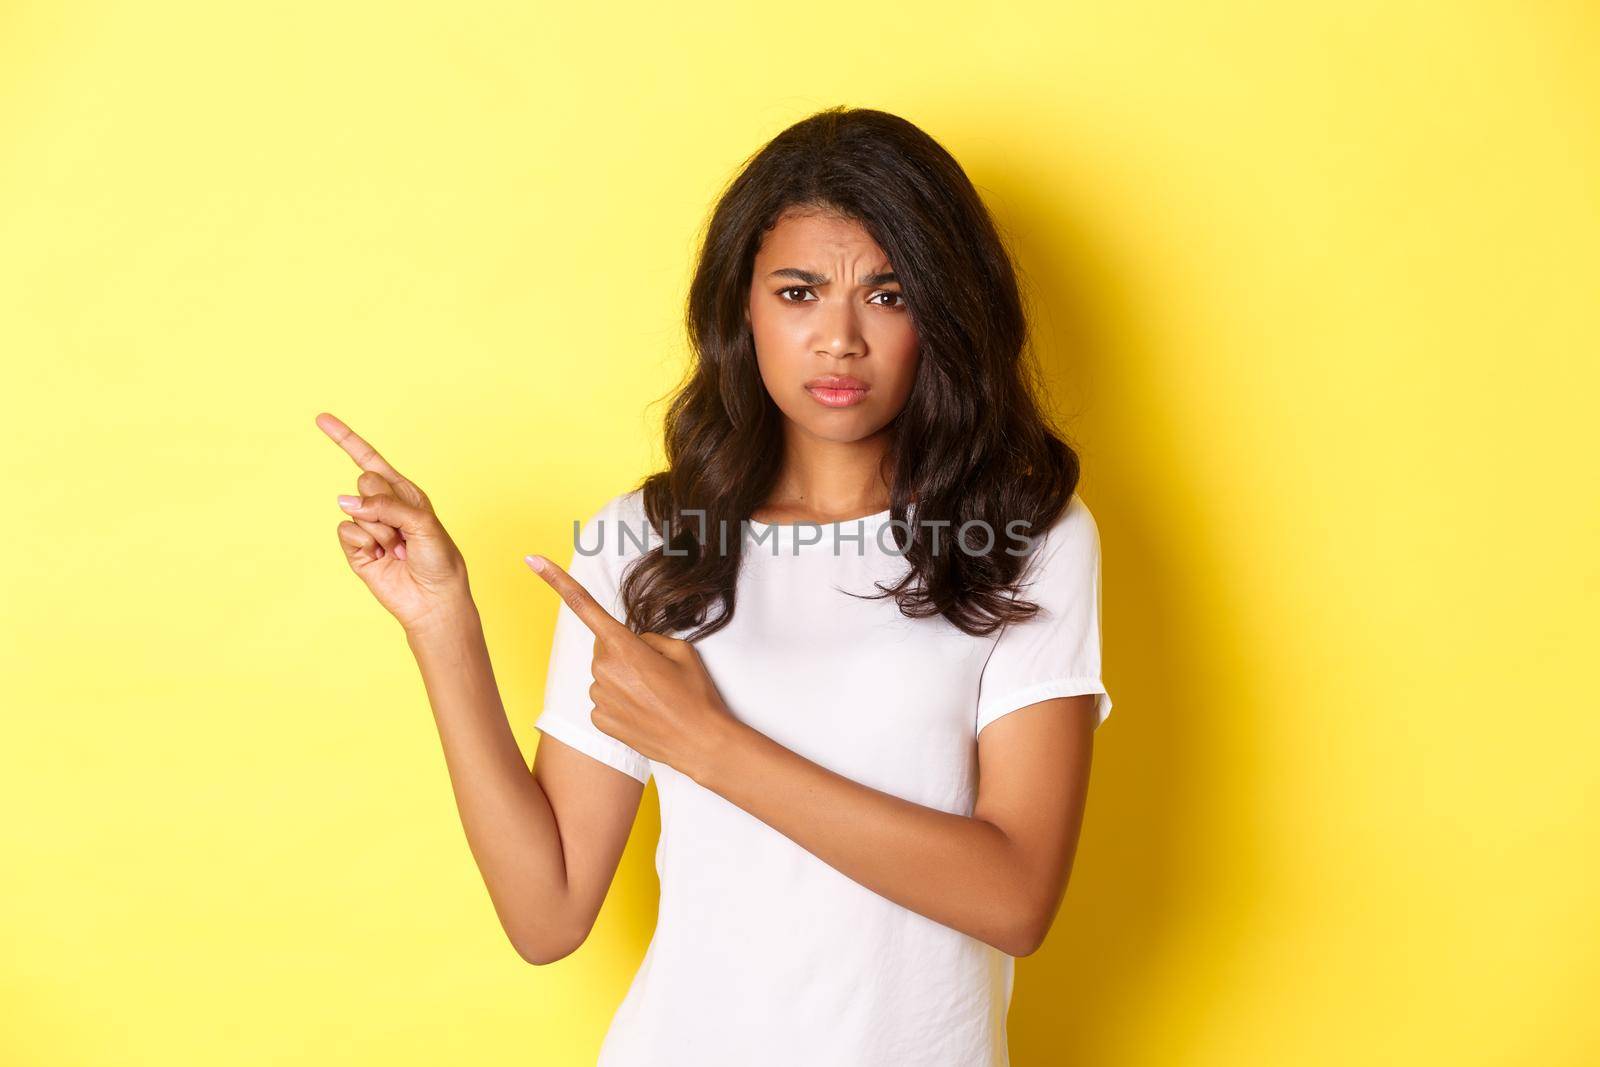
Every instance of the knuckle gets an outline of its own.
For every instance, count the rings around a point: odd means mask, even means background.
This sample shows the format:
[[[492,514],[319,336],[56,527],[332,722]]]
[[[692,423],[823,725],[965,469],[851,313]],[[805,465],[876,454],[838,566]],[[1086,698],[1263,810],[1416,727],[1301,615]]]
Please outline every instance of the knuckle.
[[[390,487],[387,481],[380,475],[371,471],[365,471],[356,479],[356,487],[365,495],[374,495],[389,491]]]

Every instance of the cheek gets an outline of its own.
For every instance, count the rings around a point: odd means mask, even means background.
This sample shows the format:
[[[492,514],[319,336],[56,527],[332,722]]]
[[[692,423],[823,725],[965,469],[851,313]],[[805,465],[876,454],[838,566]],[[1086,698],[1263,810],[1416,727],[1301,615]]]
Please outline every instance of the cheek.
[[[890,391],[898,398],[903,398],[910,390],[915,377],[919,358],[919,340],[908,317],[895,322],[882,324],[868,336],[870,351],[874,354],[878,378],[886,384],[894,383]]]
[[[759,368],[764,374],[779,373],[807,364],[806,334],[798,316],[775,315],[771,309],[758,307],[752,309],[750,317],[751,331]]]
[[[780,350],[805,345],[809,328],[804,315],[785,314],[784,309],[771,306],[767,301],[760,301],[751,309],[750,316],[752,333],[758,345],[772,349],[775,353]]]

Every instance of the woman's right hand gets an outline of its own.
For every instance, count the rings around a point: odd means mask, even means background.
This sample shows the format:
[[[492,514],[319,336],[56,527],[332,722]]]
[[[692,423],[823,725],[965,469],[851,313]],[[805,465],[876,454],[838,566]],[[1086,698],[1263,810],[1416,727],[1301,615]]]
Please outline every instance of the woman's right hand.
[[[389,465],[369,444],[333,415],[321,412],[315,420],[319,427],[348,453],[362,471],[355,483],[359,496],[340,496],[339,502],[352,519],[338,524],[337,533],[350,567],[410,635],[454,617],[472,604],[464,558],[439,522],[425,493]]]

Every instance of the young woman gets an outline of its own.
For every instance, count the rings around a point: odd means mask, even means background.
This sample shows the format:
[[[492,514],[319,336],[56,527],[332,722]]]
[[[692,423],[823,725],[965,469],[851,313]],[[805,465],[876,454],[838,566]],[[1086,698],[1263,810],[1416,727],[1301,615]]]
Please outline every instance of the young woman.
[[[748,161],[712,213],[689,296],[687,324],[697,357],[666,418],[667,469],[609,500],[582,525],[567,570],[534,555],[528,561],[561,596],[531,775],[515,743],[496,687],[463,561],[422,492],[330,414],[317,421],[362,467],[338,533],[352,568],[402,624],[425,679],[467,839],[509,940],[530,963],[560,960],[582,945],[607,894],[648,779],[658,782],[660,908],[656,932],[603,1044],[599,1063],[613,1067],[1004,1065],[1014,960],[1043,941],[1065,892],[1084,808],[1094,729],[1112,707],[1101,681],[1099,543],[1095,522],[1077,494],[1078,458],[1043,419],[1024,354],[1027,327],[1012,265],[983,204],[956,161],[916,126],[882,111],[834,108],[795,124]]]

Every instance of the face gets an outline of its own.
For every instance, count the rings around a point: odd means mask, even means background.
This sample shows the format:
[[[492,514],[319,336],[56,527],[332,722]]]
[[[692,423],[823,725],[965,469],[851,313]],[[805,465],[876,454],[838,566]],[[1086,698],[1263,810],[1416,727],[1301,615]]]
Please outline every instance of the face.
[[[795,430],[834,442],[855,442],[876,434],[901,411],[910,393],[920,355],[913,322],[884,252],[858,223],[832,215],[797,211],[786,212],[766,235],[754,261],[747,316],[752,328],[759,370],[766,388]],[[828,378],[841,379],[829,387]]]

